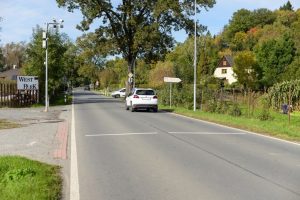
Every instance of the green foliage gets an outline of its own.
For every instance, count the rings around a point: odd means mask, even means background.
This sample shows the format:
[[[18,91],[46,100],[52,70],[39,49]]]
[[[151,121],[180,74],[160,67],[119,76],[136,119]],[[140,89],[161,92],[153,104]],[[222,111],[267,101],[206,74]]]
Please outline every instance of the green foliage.
[[[174,40],[172,36],[172,30],[177,31],[183,29],[189,33],[193,32],[193,10],[194,6],[192,1],[173,1],[175,0],[159,1],[148,0],[142,1],[138,0],[122,1],[116,5],[109,1],[65,0],[56,0],[59,6],[67,7],[69,11],[73,11],[77,9],[81,10],[84,18],[78,28],[83,31],[88,30],[90,26],[94,21],[99,20],[100,27],[95,32],[99,41],[98,45],[106,50],[108,54],[121,55],[127,62],[129,67],[129,71],[133,72],[133,66],[137,57],[143,59],[148,62],[162,59],[169,50],[174,44]],[[214,5],[215,0],[202,1],[198,0],[198,12],[200,12],[200,7],[209,8]]]
[[[151,87],[158,88],[162,87],[165,83],[164,82],[164,77],[172,77],[174,76],[173,69],[173,63],[168,61],[164,62],[159,62],[155,64],[154,68],[150,71],[149,78],[149,84]]]
[[[151,84],[149,84],[150,81],[149,76],[151,68],[151,65],[146,63],[146,62],[142,60],[138,60],[136,63],[135,72],[135,86],[138,87],[147,87]],[[123,81],[123,85],[124,83],[126,81]],[[125,69],[127,68],[122,68]]]
[[[253,52],[249,51],[241,51],[243,52],[238,52],[234,58],[234,63],[233,70],[237,77],[238,82],[242,85],[247,89],[249,88],[254,89],[258,82],[258,79],[260,71],[259,67],[255,59],[255,56]]]
[[[182,85],[182,84],[178,83],[180,84],[172,84],[172,106],[181,106],[187,109],[192,109],[193,105],[193,85],[187,84]],[[164,105],[170,105],[170,85],[168,84],[164,84],[162,88],[159,91],[158,89],[158,94],[159,102]]]
[[[275,20],[275,16],[273,12],[266,9],[260,9],[252,11],[250,11],[246,9],[241,9],[234,13],[232,18],[229,23],[225,28],[224,33],[223,32],[226,41],[229,42],[234,38],[235,34],[239,32],[243,32],[245,33],[251,29],[257,26],[263,26],[268,24],[272,24]]]
[[[291,81],[285,81],[281,83],[276,84],[272,87],[269,89],[268,93],[271,103],[272,106],[278,109],[282,107],[280,106],[283,104],[288,104],[290,99],[292,105],[294,105],[300,101],[300,80],[293,80]]]
[[[262,69],[262,75],[263,73],[262,81],[266,87],[269,87],[283,79],[282,75],[285,71],[288,65],[293,61],[295,54],[296,50],[294,47],[294,43],[292,39],[289,35],[285,34],[281,38],[277,40],[273,39],[267,40],[269,41],[264,42],[256,48],[255,52],[257,59],[258,63]]]
[[[258,118],[262,121],[272,120],[273,118],[271,115],[269,110],[267,109],[263,109],[259,115],[258,114]]]
[[[293,7],[290,1],[287,1],[287,3],[280,7],[280,10],[285,10],[292,11],[293,9]]]
[[[299,79],[300,75],[300,57],[296,57],[294,61],[288,66],[284,74],[283,75],[283,80],[288,81],[292,80],[296,80]]]
[[[242,115],[242,113],[241,109],[237,103],[235,103],[230,107],[229,111],[229,115],[233,116],[238,117]]]
[[[261,98],[262,110],[259,114],[258,117],[261,121],[273,120],[273,117],[271,116],[270,109],[270,102],[268,97],[266,96],[264,96]]]
[[[127,67],[127,63],[124,59],[116,58],[115,60],[111,60],[107,61],[104,69],[101,69],[100,73],[98,74],[98,78],[100,82],[100,88],[105,88],[113,86],[113,89],[116,89],[125,87],[125,82],[127,81],[128,77],[128,73],[126,67]]]
[[[67,46],[65,44],[68,39],[65,35],[61,35],[56,31],[50,30],[48,34],[48,89],[50,98],[56,95],[57,91],[64,85],[63,80],[64,75],[65,77],[64,58],[64,54],[67,50]],[[36,27],[33,32],[33,37],[32,41],[28,45],[26,52],[27,56],[27,60],[25,64],[25,67],[24,71],[26,75],[37,76],[39,77],[39,82],[40,94],[43,94],[44,94],[45,82],[45,64],[44,66],[45,58],[45,51],[42,47],[42,33],[44,31],[40,27]],[[42,95],[39,97],[43,97]]]

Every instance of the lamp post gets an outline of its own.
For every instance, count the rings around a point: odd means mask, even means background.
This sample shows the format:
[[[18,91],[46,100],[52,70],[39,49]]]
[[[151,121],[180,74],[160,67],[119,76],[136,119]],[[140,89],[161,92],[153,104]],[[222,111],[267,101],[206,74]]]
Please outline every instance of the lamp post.
[[[194,111],[196,111],[196,65],[197,61],[196,63],[197,55],[197,45],[196,41],[197,41],[196,37],[197,31],[197,24],[196,19],[197,21],[196,14],[196,0],[195,0],[194,5],[195,3],[194,8],[194,17],[195,17],[194,21],[195,25],[194,36],[194,98],[193,96],[194,104]]]
[[[45,48],[46,52],[45,65],[45,112],[48,112],[49,106],[48,89],[48,30],[50,25],[54,27],[55,28],[59,28],[57,27],[63,28],[63,24],[64,20],[60,19],[58,23],[55,18],[54,20],[53,18],[53,22],[47,22],[46,25],[46,30],[43,31],[43,40],[42,47]]]

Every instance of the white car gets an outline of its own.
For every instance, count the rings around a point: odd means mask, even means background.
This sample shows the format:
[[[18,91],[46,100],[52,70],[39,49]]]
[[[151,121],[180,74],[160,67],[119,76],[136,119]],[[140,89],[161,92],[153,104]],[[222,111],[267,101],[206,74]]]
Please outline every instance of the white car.
[[[133,113],[135,110],[142,109],[150,110],[151,109],[155,112],[159,111],[158,110],[158,100],[154,90],[149,88],[148,89],[144,88],[134,88],[127,98],[126,99],[125,106],[126,110],[129,110],[129,107]]]
[[[111,93],[111,96],[115,98],[125,97],[126,92],[126,88],[122,88],[118,90]]]

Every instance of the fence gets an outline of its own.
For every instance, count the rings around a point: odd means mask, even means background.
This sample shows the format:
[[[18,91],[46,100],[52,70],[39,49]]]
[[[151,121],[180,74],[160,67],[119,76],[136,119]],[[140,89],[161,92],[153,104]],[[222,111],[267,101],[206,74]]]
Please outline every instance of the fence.
[[[17,84],[15,83],[0,83],[0,107],[26,107],[36,103],[38,103],[39,92],[35,90],[18,90],[17,88]]]

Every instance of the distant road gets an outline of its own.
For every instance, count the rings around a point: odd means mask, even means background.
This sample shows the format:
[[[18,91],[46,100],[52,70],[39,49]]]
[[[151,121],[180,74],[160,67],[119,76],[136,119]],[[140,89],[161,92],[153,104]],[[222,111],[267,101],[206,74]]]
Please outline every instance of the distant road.
[[[75,124],[78,158],[79,191],[81,200],[236,200],[300,200],[300,145],[293,144],[252,134],[238,130],[186,118],[163,112],[154,113],[150,112],[134,112],[126,111],[123,102],[119,99],[114,99],[98,95],[88,91],[79,90],[74,92],[74,100]]]

